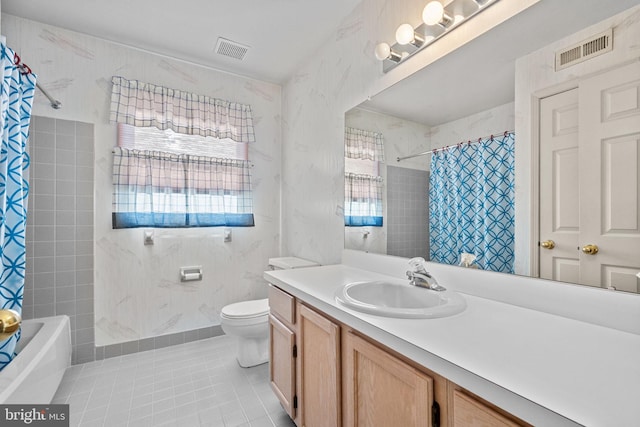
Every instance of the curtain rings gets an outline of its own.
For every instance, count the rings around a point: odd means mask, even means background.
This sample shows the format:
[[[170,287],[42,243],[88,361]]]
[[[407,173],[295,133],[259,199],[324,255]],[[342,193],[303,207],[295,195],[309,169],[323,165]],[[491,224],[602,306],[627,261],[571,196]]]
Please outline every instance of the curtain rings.
[[[32,70],[31,69],[27,64],[23,63],[21,63],[21,59],[19,55],[18,54],[14,52],[14,63],[16,67],[20,69],[20,74],[25,75],[32,74]]]

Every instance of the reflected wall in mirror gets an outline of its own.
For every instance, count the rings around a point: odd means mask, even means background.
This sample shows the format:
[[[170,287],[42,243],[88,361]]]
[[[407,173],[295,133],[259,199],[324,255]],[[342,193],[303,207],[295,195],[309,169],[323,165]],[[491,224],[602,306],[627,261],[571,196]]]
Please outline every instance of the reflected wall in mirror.
[[[509,130],[515,130],[516,151],[515,232],[515,273],[631,292],[640,292],[640,239],[630,239],[621,246],[616,238],[623,235],[639,236],[640,179],[637,171],[640,160],[640,130],[632,127],[640,122],[640,112],[628,105],[640,105],[637,77],[625,80],[616,74],[612,85],[602,89],[608,106],[617,101],[617,116],[625,118],[623,135],[608,135],[595,142],[607,141],[608,146],[597,150],[618,158],[617,163],[595,173],[595,181],[582,188],[565,184],[582,182],[585,172],[578,172],[578,154],[562,157],[568,150],[557,149],[552,156],[572,162],[568,169],[552,178],[551,195],[543,188],[550,171],[540,171],[542,121],[539,116],[547,98],[584,85],[593,76],[640,59],[634,40],[640,40],[640,2],[631,0],[616,4],[616,9],[593,2],[590,14],[581,15],[563,28],[553,26],[540,37],[538,22],[553,10],[561,16],[574,16],[569,5],[561,0],[545,0],[349,111],[345,115],[345,125],[379,132],[384,135],[386,162],[381,168],[384,185],[384,222],[382,227],[345,227],[345,248],[409,257],[429,257],[428,186],[430,155],[420,156],[399,162],[395,159]],[[563,70],[555,71],[555,52],[611,29],[616,43],[612,51]],[[584,129],[587,119],[565,106],[552,113],[551,126],[562,133],[560,128],[573,126],[580,137],[595,133],[591,127]],[[596,186],[601,194],[605,188],[622,188],[626,190],[604,197],[618,202],[616,209],[600,204],[598,216],[586,206],[577,207],[571,200],[584,199]],[[554,198],[575,209],[562,212],[546,202]],[[591,223],[598,231],[582,235],[576,230]],[[556,239],[555,249],[541,247],[538,243]],[[557,243],[572,233],[572,244]],[[550,219],[553,234],[544,229],[546,219]],[[599,253],[588,249],[599,244]],[[589,105],[597,113],[601,106]],[[485,64],[494,66],[475,66],[470,64]],[[625,108],[622,98],[630,102]]]
[[[380,164],[379,175],[382,179],[383,197],[383,226],[345,227],[345,248],[407,257],[414,256],[421,256],[428,260],[428,228],[420,226],[428,222],[427,203],[424,192],[428,187],[428,164],[422,159],[411,159],[398,166],[394,160],[408,152],[417,152],[429,149],[429,128],[424,125],[360,108],[354,108],[345,115],[345,123],[347,127],[380,133],[383,137],[385,162]],[[345,172],[349,173],[349,162],[345,161]]]

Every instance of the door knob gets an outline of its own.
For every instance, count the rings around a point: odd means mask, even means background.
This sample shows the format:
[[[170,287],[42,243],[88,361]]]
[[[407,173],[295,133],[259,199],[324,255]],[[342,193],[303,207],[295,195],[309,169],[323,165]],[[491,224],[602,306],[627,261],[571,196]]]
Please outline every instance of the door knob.
[[[594,255],[598,253],[599,249],[597,245],[589,244],[587,245],[586,245],[582,248],[582,252],[589,255]]]
[[[540,245],[542,248],[549,249],[549,250],[554,249],[555,246],[555,242],[552,240],[548,240],[541,242]]]

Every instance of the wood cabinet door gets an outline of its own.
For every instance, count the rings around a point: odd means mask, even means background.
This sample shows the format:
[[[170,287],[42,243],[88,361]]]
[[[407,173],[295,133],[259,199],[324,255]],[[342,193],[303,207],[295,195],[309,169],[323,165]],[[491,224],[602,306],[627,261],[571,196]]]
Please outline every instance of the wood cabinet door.
[[[295,333],[288,328],[273,315],[269,315],[269,328],[270,332],[269,349],[270,365],[269,363],[270,383],[272,389],[291,418],[295,418],[295,409],[294,404],[296,379],[295,370],[294,348],[295,344]]]
[[[297,424],[300,427],[335,427],[341,425],[340,354],[340,343],[339,326],[318,313],[305,306],[298,303],[297,310],[298,352],[298,398],[299,404]]]
[[[520,424],[515,422],[488,406],[458,390],[453,391],[453,427],[512,427],[529,426],[525,423]]]
[[[433,379],[412,367],[378,347],[348,331],[345,341],[345,368],[343,373],[345,380],[345,424],[349,427],[378,427],[397,426],[410,427],[414,426],[431,427],[431,413],[433,402]]]

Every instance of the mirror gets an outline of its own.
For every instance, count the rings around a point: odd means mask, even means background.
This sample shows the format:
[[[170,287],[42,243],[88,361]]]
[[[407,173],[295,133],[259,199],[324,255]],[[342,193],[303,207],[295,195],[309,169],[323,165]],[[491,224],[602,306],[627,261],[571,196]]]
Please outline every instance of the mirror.
[[[534,127],[530,112],[516,120],[516,108],[521,115],[523,103],[531,103],[531,98],[549,96],[532,93],[559,84],[561,78],[539,87],[540,81],[530,84],[528,80],[545,80],[528,70],[548,67],[547,56],[566,46],[555,42],[570,37],[582,30],[620,13],[618,21],[635,28],[633,34],[614,34],[617,45],[632,42],[622,37],[635,37],[640,31],[638,19],[624,19],[639,11],[637,7],[630,12],[626,9],[639,5],[637,1],[629,0],[614,4],[590,0],[587,8],[580,2],[581,14],[574,14],[575,1],[543,0],[535,5],[345,113],[345,126],[382,133],[384,137],[386,162],[380,165],[380,175],[383,179],[383,227],[345,227],[345,248],[408,257],[420,256],[429,259],[428,210],[429,155],[416,156],[399,162],[395,159],[467,141],[515,130],[516,152],[516,185],[525,183],[516,189],[516,203],[526,207],[516,211],[516,241],[521,240],[515,251],[515,273],[538,277],[537,252],[538,232],[529,225],[539,209],[538,204],[530,205],[529,182],[539,174],[527,170],[532,163],[528,146],[518,154],[518,131],[523,131],[523,138],[530,138],[531,130],[521,123]],[[640,271],[640,265],[596,274],[597,278],[587,285],[606,287],[616,275],[623,291],[640,292],[640,279],[634,275]],[[620,55],[610,54],[610,60],[604,55],[595,70],[602,70],[623,62]],[[575,282],[570,274],[553,279]],[[516,80],[522,98],[516,101]],[[579,32],[583,39],[592,36],[591,32]],[[545,22],[545,31],[540,31],[539,22]],[[516,78],[516,61],[520,59],[518,73]],[[554,72],[545,69],[541,74]]]

